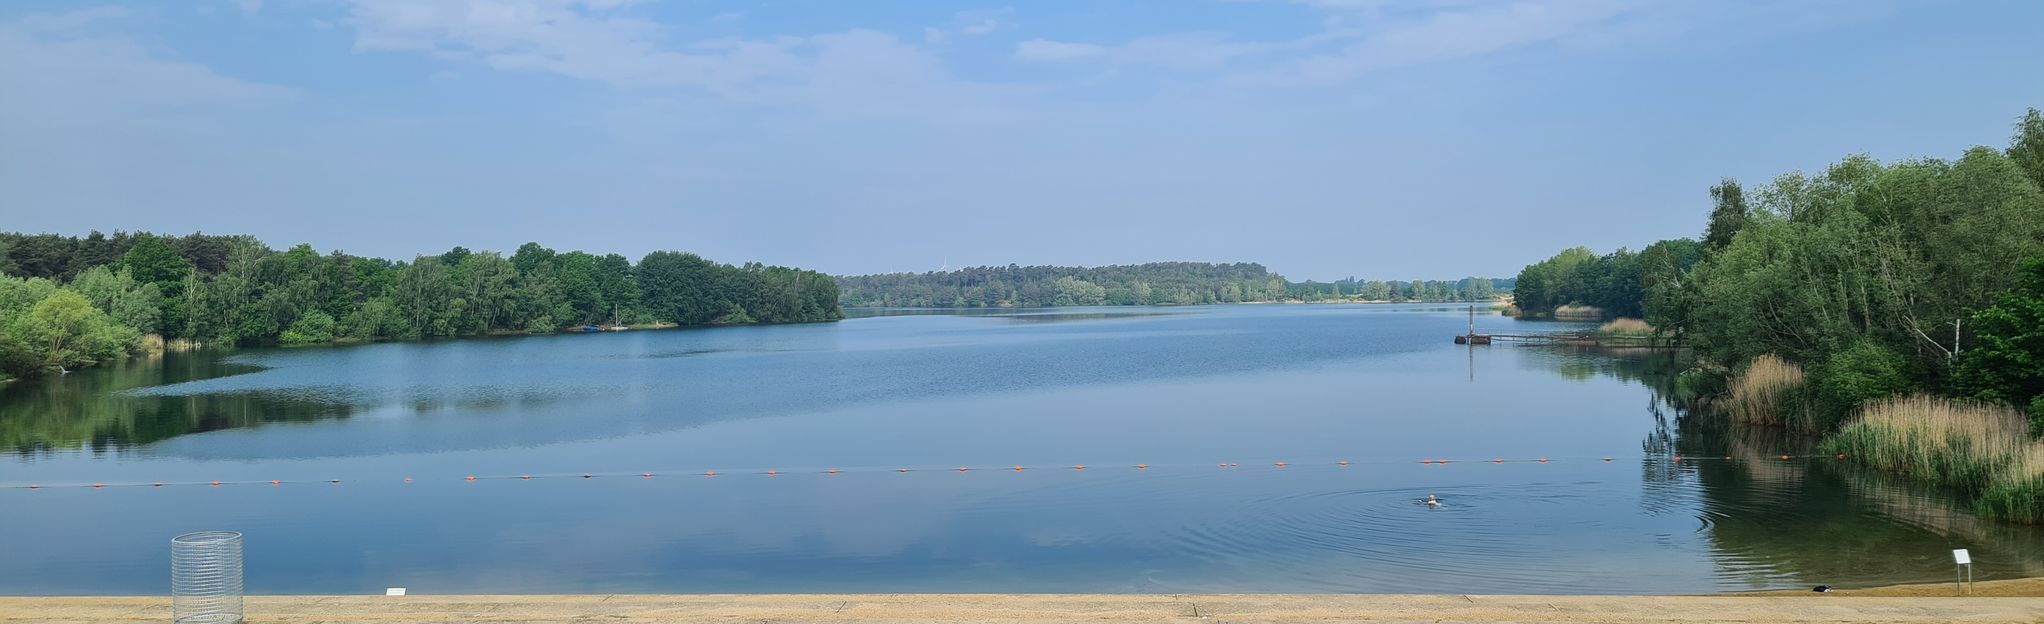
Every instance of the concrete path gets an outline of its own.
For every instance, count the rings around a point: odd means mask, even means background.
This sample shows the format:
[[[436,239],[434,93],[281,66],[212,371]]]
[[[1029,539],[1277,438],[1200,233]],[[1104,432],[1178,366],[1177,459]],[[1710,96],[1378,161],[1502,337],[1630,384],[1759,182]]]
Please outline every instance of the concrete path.
[[[1763,623],[1820,622],[1929,623],[1959,622],[2044,623],[2044,598],[1957,598],[1826,596],[1420,596],[1398,595],[901,595],[578,595],[556,596],[264,596],[247,598],[246,611],[250,623],[329,624],[611,622],[635,624],[697,622],[993,623],[1138,622],[1376,622]],[[162,597],[0,597],[0,622],[77,623],[170,622],[169,600]]]

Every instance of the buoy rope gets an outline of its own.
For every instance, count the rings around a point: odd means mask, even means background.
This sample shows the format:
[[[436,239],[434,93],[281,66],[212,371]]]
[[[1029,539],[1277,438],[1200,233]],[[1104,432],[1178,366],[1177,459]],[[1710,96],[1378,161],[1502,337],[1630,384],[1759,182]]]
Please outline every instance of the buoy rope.
[[[772,477],[803,475],[830,476],[861,473],[982,472],[1013,472],[1055,470],[1079,472],[1104,469],[1141,470],[1211,466],[1224,470],[1241,468],[1245,464],[1238,462],[1155,464],[1141,463],[1102,464],[965,466],[870,466],[839,468],[714,470],[710,469],[499,474],[469,475],[431,479],[438,482],[518,481],[634,477],[643,479],[682,477],[712,478],[749,476]],[[0,485],[0,489],[29,490],[68,488],[106,489],[111,488],[214,487],[257,485],[315,484],[334,485],[367,482],[394,482],[410,484],[420,481],[410,475],[397,479],[280,479],[185,481],[143,481],[75,483],[21,483]],[[1569,462],[1615,463],[1616,456],[1543,456],[1530,458],[1508,458],[1389,460],[1337,460],[1301,464],[1280,460],[1251,461],[1248,466],[1276,470],[1309,466],[1345,468],[1368,464],[1376,465],[1414,463],[1430,466],[1444,466],[1466,464],[1543,464]],[[1639,458],[1685,463],[1740,461],[1731,456],[1652,455]],[[1764,458],[1775,461],[1818,459],[1846,460],[1843,454],[1790,454]]]

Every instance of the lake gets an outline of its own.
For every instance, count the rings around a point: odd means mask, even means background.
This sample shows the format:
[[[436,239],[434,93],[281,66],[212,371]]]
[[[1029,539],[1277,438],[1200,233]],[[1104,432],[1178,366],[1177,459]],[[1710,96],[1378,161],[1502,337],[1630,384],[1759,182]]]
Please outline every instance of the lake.
[[[1980,580],[2044,574],[2044,531],[1976,521],[1945,499],[1824,458],[1805,458],[1807,442],[1758,430],[1714,428],[1664,406],[1667,354],[1451,344],[1469,318],[1455,306],[1242,305],[918,313],[860,312],[840,323],[174,354],[0,388],[0,594],[165,594],[170,537],[210,528],[243,532],[250,593],[360,594],[407,586],[414,593],[1023,592],[1685,593],[1950,580],[1950,549],[1971,548]],[[1564,326],[1478,315],[1479,329],[1553,329]]]

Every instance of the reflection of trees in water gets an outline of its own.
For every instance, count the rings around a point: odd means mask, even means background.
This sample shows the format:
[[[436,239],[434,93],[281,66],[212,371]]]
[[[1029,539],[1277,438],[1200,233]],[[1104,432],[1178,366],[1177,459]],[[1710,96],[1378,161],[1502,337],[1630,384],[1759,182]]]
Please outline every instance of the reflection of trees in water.
[[[1680,353],[1575,349],[1540,349],[1520,361],[1573,378],[1586,373],[1639,382],[1653,391],[1647,411],[1654,419],[1654,429],[1643,438],[1642,504],[1649,513],[1693,513],[1712,548],[1721,579],[1761,587],[1801,584],[1863,585],[1942,580],[1950,573],[1952,548],[1971,548],[1982,579],[2044,575],[2044,530],[1979,520],[1945,494],[1840,462],[1800,457],[1817,453],[1816,440],[1775,428],[1743,426],[1678,407],[1676,376],[1690,365]]]
[[[249,426],[270,422],[303,421],[347,417],[350,408],[343,404],[255,393],[184,396],[132,396],[122,391],[257,371],[257,367],[220,361],[215,353],[193,353],[121,362],[54,377],[0,385],[0,447],[21,453],[86,448],[99,451],[149,443],[185,434]]]
[[[1831,460],[1806,457],[1819,454],[1816,439],[1777,428],[1740,425],[1706,413],[1686,413],[1677,418],[1677,449],[1686,456],[1715,458],[1683,463],[1697,476],[1702,514],[1712,518],[1708,535],[1724,573],[1747,576],[1782,574],[1806,584],[1862,585],[1940,580],[1949,568],[1951,548],[1976,548],[1979,574],[1987,578],[2035,575],[2044,556],[2044,537],[2029,528],[1985,524],[1964,512],[1949,498]]]

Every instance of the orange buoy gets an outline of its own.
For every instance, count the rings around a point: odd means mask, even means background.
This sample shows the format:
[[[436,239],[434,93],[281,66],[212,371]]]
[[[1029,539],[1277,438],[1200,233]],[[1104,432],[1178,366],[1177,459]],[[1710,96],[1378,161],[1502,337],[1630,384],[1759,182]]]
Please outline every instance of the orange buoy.
[[[528,475],[521,475],[521,480],[530,480],[532,476]]]
[[[1282,468],[1287,466],[1287,462],[1276,462],[1274,465],[1275,467]]]
[[[1842,461],[1846,460],[1846,455],[1842,453],[1840,453],[1836,456],[1838,460]]]
[[[214,481],[210,482],[211,487],[212,486],[217,487],[221,485],[221,482],[217,481]]]
[[[1549,460],[1543,457],[1538,459],[1538,462],[1543,464],[1548,462]]]
[[[642,478],[649,478],[653,477],[653,473],[647,472],[649,473],[642,473]]]
[[[152,487],[161,487],[164,485],[160,482],[152,483]]]
[[[410,477],[404,477],[403,480],[404,483],[412,483],[413,479]]]
[[[269,482],[272,485],[280,485],[281,481],[277,480],[273,480]]]
[[[1347,460],[1338,460],[1337,465],[1343,466],[1347,466],[1351,463]]]
[[[827,474],[834,475],[838,474],[838,469],[833,468],[827,470]]]
[[[1673,459],[1674,462],[1678,463],[1682,461],[1682,459],[1680,455],[1674,455],[1672,459]]]
[[[962,466],[955,469],[959,472],[964,472],[968,471],[968,468]]]
[[[769,470],[766,474],[771,477],[773,476],[777,476],[778,472],[775,470]]]
[[[1147,469],[1149,465],[1145,464],[1137,464],[1135,467],[1138,469]]]
[[[716,476],[716,471],[707,471],[703,474],[707,477],[712,477]]]
[[[1781,455],[1781,460],[1786,461],[1790,460],[1790,455],[1786,454],[1782,454],[1784,455]]]
[[[92,486],[93,488],[98,489],[103,487],[103,484],[98,483],[94,483]]]
[[[1503,462],[1502,458],[1494,458],[1493,463],[1495,464],[1499,464],[1503,463]]]
[[[466,477],[466,481],[468,481],[472,482],[477,480],[476,476],[471,475]]]
[[[1081,471],[1085,470],[1085,466],[1083,465],[1077,465],[1072,467],[1074,470]]]
[[[27,487],[32,490],[37,490],[41,487],[37,484],[31,484]]]

